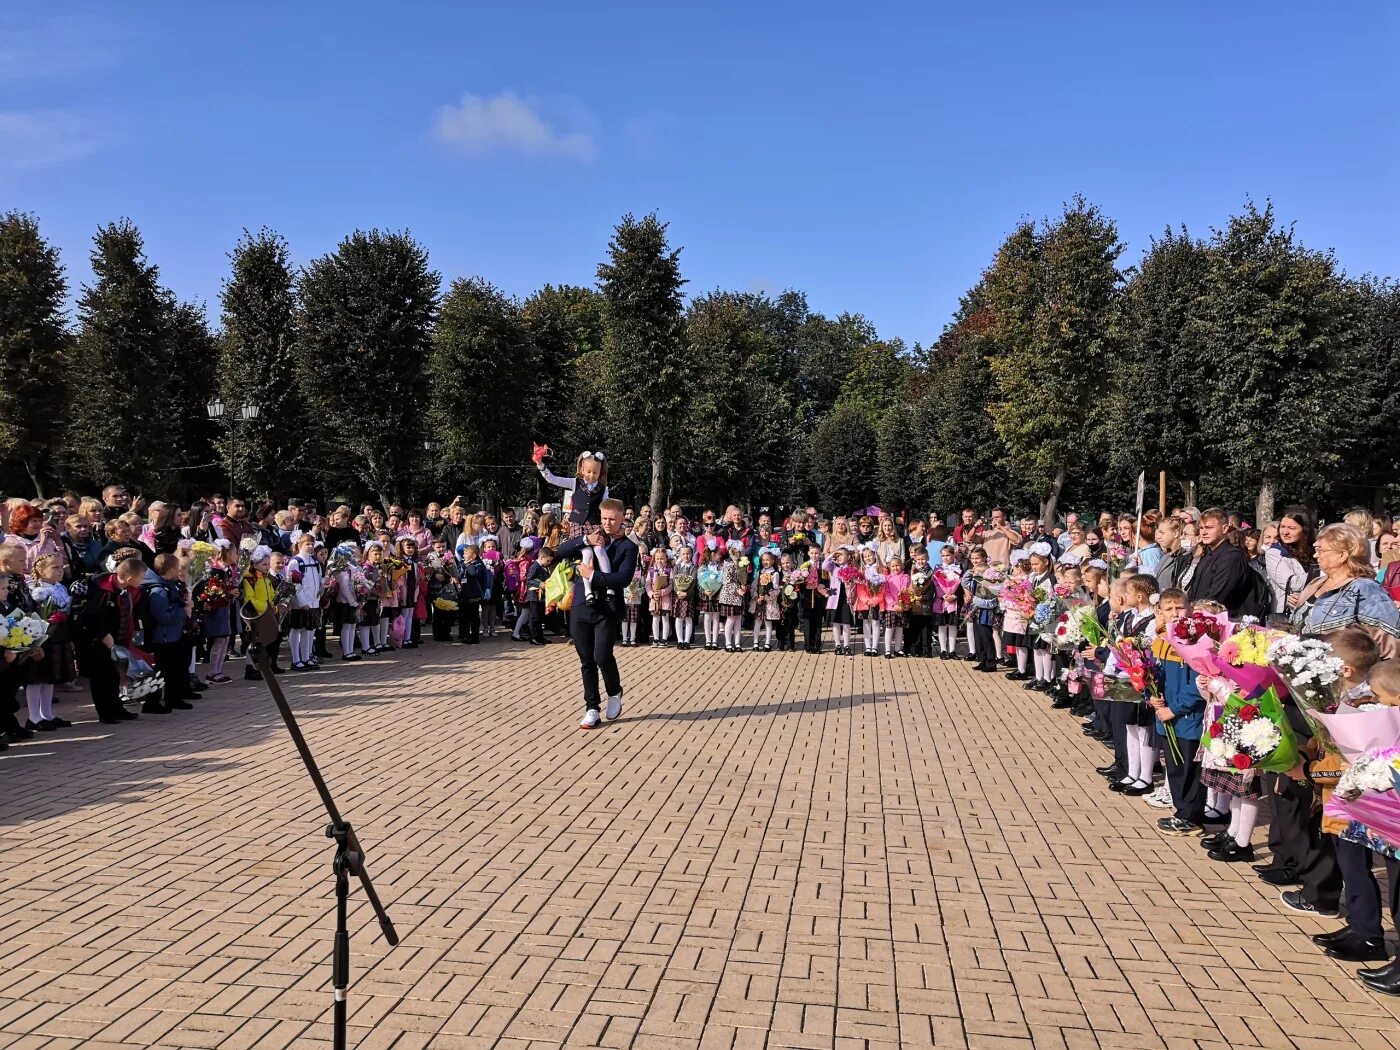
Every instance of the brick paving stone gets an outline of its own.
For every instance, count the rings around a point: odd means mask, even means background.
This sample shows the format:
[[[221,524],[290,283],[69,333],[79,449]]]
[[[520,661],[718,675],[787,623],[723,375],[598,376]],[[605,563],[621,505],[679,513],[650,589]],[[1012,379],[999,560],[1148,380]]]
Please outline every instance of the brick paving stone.
[[[360,1047],[843,1047],[1224,1048],[1400,1048],[1400,1001],[1377,998],[1307,941],[1330,924],[1285,912],[1247,869],[1210,863],[1192,839],[1163,839],[1151,826],[1160,812],[1106,792],[1092,770],[1105,753],[1038,696],[954,662],[638,650],[620,652],[628,694],[625,720],[587,735],[578,730],[577,668],[570,646],[529,649],[494,640],[476,648],[448,644],[283,679],[334,792],[369,849],[369,864],[404,941],[389,951],[359,893],[352,893],[351,1038]],[[237,683],[206,693],[195,712],[104,728],[68,693],[60,711],[79,725],[0,754],[0,1048],[328,1047],[331,866],[319,803],[260,684]]]

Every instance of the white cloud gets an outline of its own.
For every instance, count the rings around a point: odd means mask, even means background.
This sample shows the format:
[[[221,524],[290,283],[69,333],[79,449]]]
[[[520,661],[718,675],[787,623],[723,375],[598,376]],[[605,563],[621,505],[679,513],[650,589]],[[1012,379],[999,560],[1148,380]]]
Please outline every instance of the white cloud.
[[[444,106],[439,109],[434,126],[434,135],[439,142],[471,155],[490,155],[500,153],[515,153],[532,157],[557,157],[587,162],[597,158],[597,145],[587,130],[555,128],[539,114],[538,107],[508,91],[488,97],[466,94],[457,105]]]
[[[78,159],[89,155],[97,150],[104,140],[99,122],[81,114],[59,110],[30,110],[26,111],[0,111],[0,168],[17,169],[31,169]]]

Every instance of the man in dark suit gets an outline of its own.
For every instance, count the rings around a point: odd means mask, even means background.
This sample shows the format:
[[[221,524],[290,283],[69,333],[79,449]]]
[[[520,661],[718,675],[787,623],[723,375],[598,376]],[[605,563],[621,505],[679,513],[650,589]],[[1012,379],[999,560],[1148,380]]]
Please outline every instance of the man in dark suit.
[[[638,565],[638,547],[624,533],[623,504],[617,499],[604,499],[601,504],[601,528],[589,527],[583,535],[561,543],[555,555],[560,559],[579,559],[580,565],[573,586],[572,604],[569,613],[569,629],[579,657],[586,711],[580,727],[587,730],[597,727],[602,719],[598,677],[601,672],[607,693],[606,716],[609,721],[617,720],[622,714],[622,686],[614,652],[623,613],[623,590],[632,580]],[[583,554],[589,548],[605,553],[609,568],[604,570]],[[589,580],[591,594],[585,597],[584,580]]]
[[[1252,570],[1243,549],[1228,541],[1226,534],[1228,520],[1224,510],[1211,509],[1202,513],[1199,525],[1199,538],[1206,551],[1198,562],[1188,588],[1188,597],[1192,602],[1213,600],[1224,606],[1232,617],[1244,615],[1260,616],[1263,612],[1252,605]]]

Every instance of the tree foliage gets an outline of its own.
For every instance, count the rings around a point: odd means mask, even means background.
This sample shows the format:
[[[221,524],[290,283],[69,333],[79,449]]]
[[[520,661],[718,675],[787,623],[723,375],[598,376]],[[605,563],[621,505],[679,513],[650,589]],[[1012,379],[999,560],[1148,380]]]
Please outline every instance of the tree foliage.
[[[363,483],[387,503],[412,486],[422,463],[423,424],[426,410],[425,369],[441,279],[430,269],[427,254],[407,233],[357,231],[342,241],[336,251],[310,263],[297,282],[300,309],[297,348],[298,370],[306,401],[307,423],[320,429],[327,481],[356,488]]]
[[[1117,260],[1123,249],[1113,222],[1081,198],[1074,199],[1058,219],[1039,228],[1024,222],[1006,242],[984,280],[997,350],[990,362],[999,397],[989,406],[994,424],[1005,446],[1007,467],[1013,476],[1043,496],[1042,514],[1051,517],[1069,468],[1101,469],[1102,463],[1085,463],[1086,455],[1099,446],[1106,376],[1117,355],[1121,290]]]
[[[650,501],[655,505],[663,499],[668,455],[674,442],[673,424],[684,401],[681,382],[685,375],[680,353],[682,342],[682,279],[679,266],[680,250],[668,247],[665,225],[652,213],[639,220],[629,213],[618,225],[608,246],[608,261],[599,264],[596,275],[607,306],[606,355],[609,406],[615,425],[638,429],[651,453]]]
[[[171,481],[170,471],[181,451],[174,445],[169,399],[173,382],[169,322],[174,307],[173,297],[160,285],[158,268],[147,261],[141,236],[129,219],[98,228],[91,257],[94,282],[84,287],[78,302],[80,331],[72,352],[73,374],[82,379],[72,386],[68,453],[80,474],[93,483],[119,479],[142,490],[158,491]]]
[[[50,473],[54,438],[61,426],[69,379],[68,355],[71,341],[63,318],[67,286],[57,251],[42,238],[36,217],[13,211],[0,216],[0,458],[21,461],[37,494],[42,494],[46,476]]]
[[[515,500],[522,490],[526,476],[523,437],[533,429],[538,405],[534,388],[538,354],[521,320],[519,305],[482,278],[455,280],[443,301],[434,337],[429,367],[431,394],[429,413],[430,429],[442,438],[441,464],[446,475],[480,493],[484,502],[493,504],[503,499]]]
[[[297,327],[295,280],[285,239],[265,228],[255,234],[245,231],[230,254],[231,270],[221,292],[223,330],[218,367],[218,390],[225,409],[225,439],[219,444],[223,460],[232,459],[238,483],[248,491],[267,494],[283,486],[301,471],[310,433],[296,355]],[[258,419],[242,420],[241,406],[251,403],[259,407]]]
[[[875,460],[877,437],[874,427],[865,411],[853,404],[838,404],[816,427],[810,442],[810,475],[822,507],[834,514],[869,505],[878,495],[877,481],[871,467]]]
[[[1270,204],[1261,211],[1251,203],[1210,241],[1212,265],[1204,298],[1201,354],[1211,362],[1214,380],[1204,387],[1202,428],[1217,454],[1234,475],[1256,479],[1261,489],[1256,515],[1271,518],[1274,493],[1285,478],[1291,495],[1323,490],[1358,448],[1363,432],[1354,425],[1370,409],[1337,391],[1365,391],[1357,349],[1363,329],[1360,298],[1347,286],[1331,254],[1308,249],[1295,241],[1292,229],[1278,226]]]

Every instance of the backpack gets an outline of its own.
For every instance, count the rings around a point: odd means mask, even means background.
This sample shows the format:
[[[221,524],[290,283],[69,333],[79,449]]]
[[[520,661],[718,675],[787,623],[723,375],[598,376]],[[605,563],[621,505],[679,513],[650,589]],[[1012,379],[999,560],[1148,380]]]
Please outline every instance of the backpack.
[[[1247,594],[1240,604],[1240,615],[1253,617],[1262,622],[1271,614],[1273,607],[1273,595],[1271,585],[1264,573],[1251,563],[1249,577]]]
[[[552,572],[544,586],[544,598],[546,609],[556,609],[567,611],[571,608],[573,597],[573,582],[576,572],[572,562],[562,561]]]

